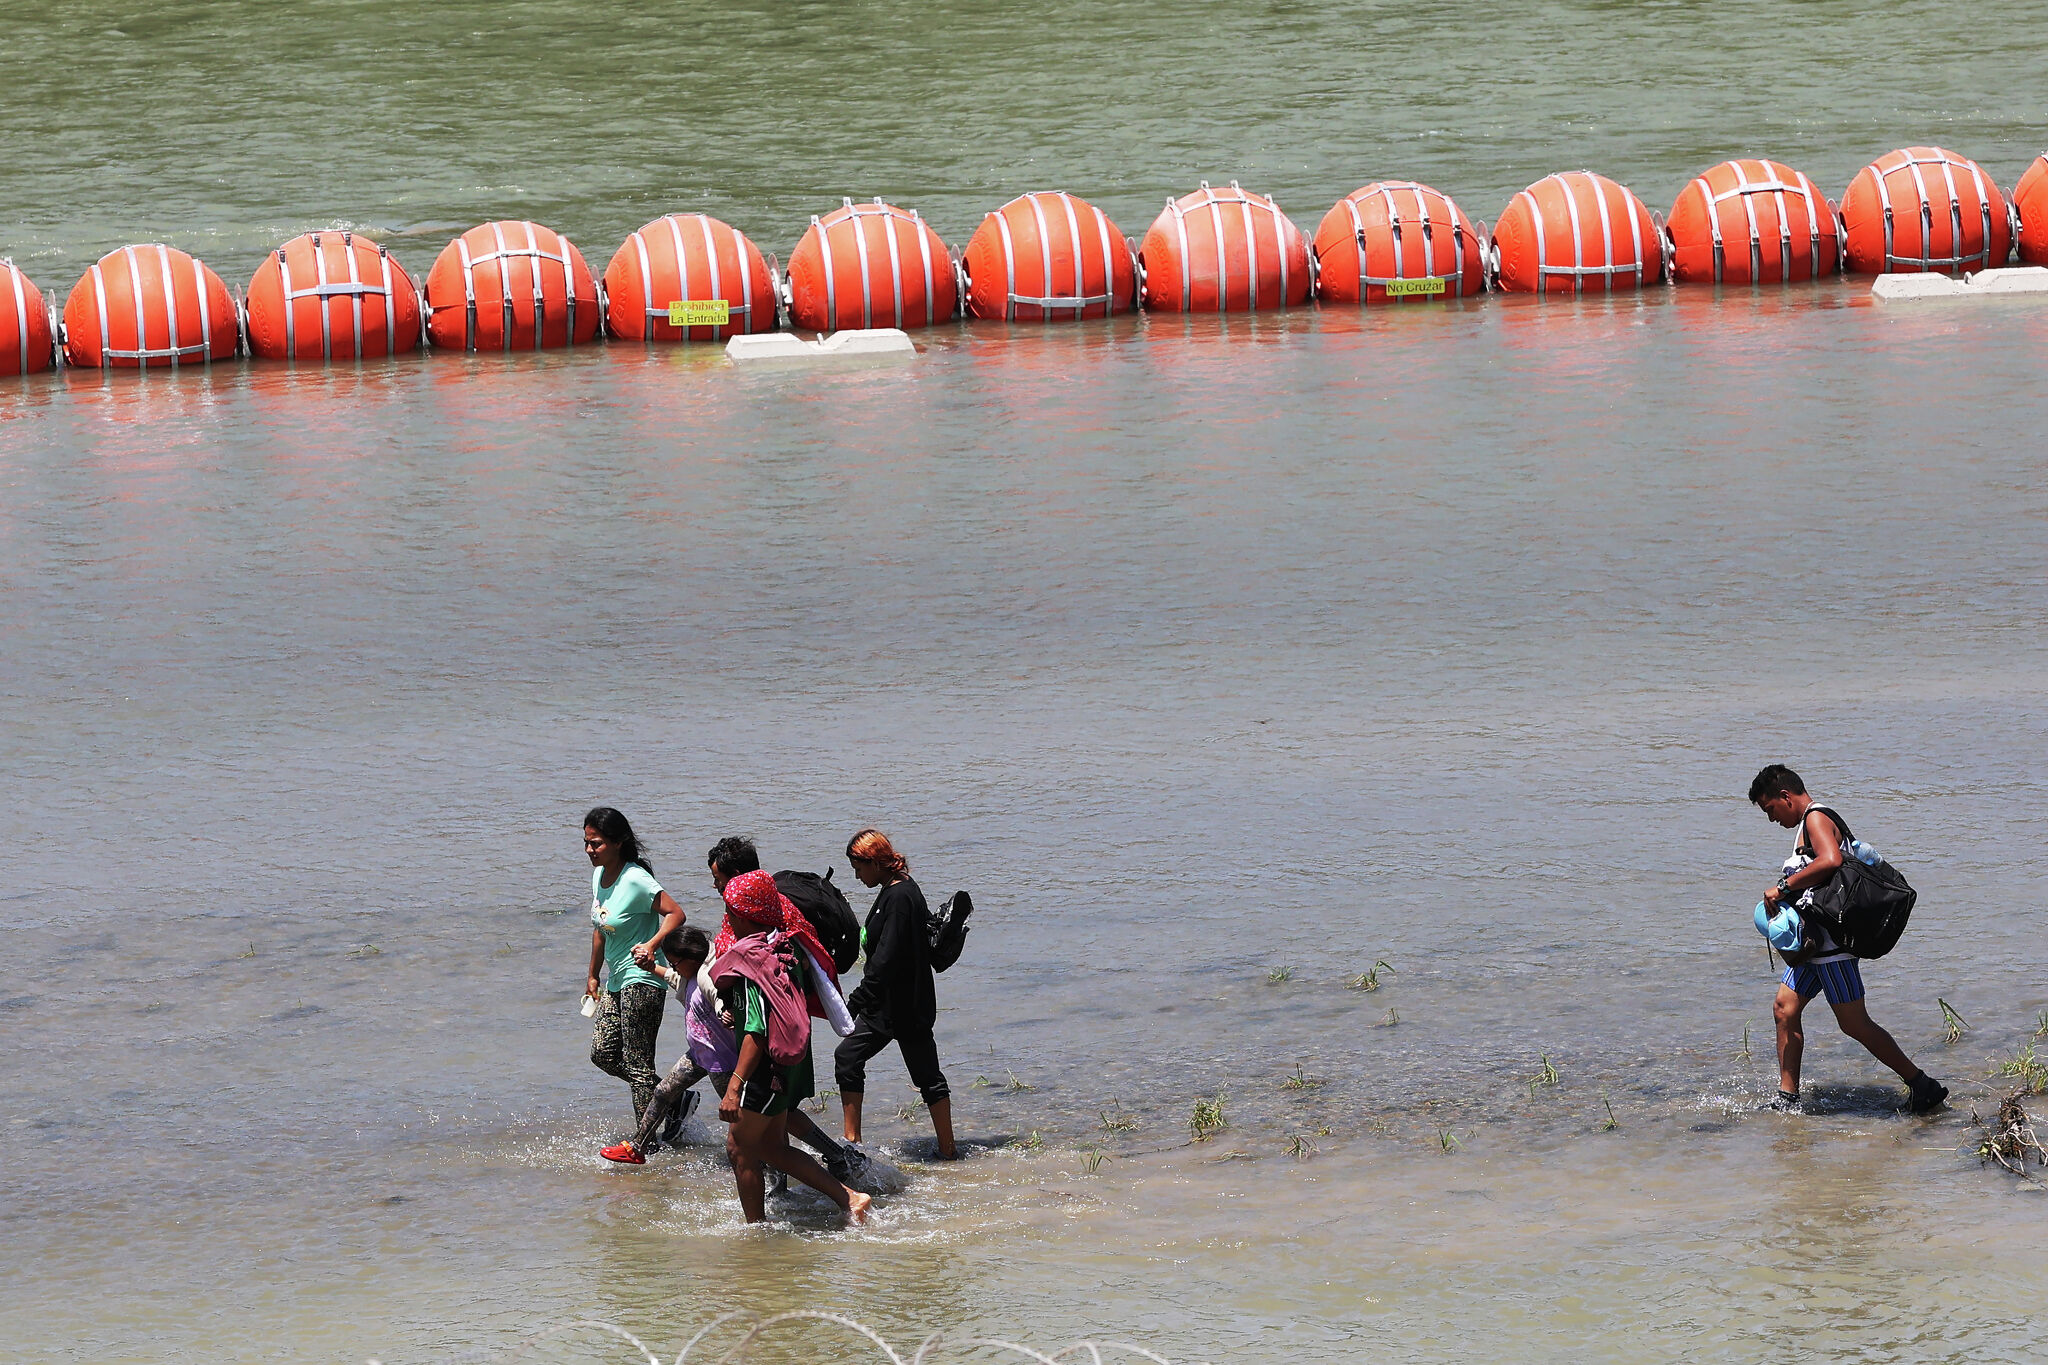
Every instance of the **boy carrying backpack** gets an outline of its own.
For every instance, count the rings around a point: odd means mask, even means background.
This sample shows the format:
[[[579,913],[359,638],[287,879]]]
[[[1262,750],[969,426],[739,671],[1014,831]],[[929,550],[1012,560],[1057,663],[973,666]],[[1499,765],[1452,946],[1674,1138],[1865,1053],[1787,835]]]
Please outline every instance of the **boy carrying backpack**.
[[[1789,959],[1773,1005],[1781,1080],[1774,1109],[1789,1110],[1798,1104],[1804,1038],[1802,1012],[1813,996],[1824,992],[1843,1032],[1904,1078],[1909,1088],[1908,1111],[1918,1115],[1940,1107],[1949,1092],[1906,1057],[1890,1034],[1869,1017],[1855,946],[1868,938],[1872,957],[1888,951],[1912,906],[1913,892],[1866,846],[1857,844],[1836,812],[1811,800],[1799,775],[1781,764],[1764,767],[1751,784],[1748,798],[1776,824],[1796,831],[1794,856],[1777,882],[1765,893],[1758,921],[1792,907],[1803,915],[1806,947]],[[1845,849],[1859,865],[1845,871]]]

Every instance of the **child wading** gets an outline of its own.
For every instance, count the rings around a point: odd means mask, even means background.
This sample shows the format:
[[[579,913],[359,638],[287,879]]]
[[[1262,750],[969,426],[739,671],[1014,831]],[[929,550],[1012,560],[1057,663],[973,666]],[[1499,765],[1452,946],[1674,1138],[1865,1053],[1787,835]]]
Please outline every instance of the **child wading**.
[[[856,833],[846,849],[861,884],[881,888],[862,932],[866,963],[862,981],[846,1002],[854,1017],[854,1030],[836,1049],[835,1066],[846,1140],[860,1142],[866,1062],[895,1040],[912,1079],[929,1109],[940,1159],[953,1160],[957,1155],[950,1110],[950,1088],[940,1066],[933,1031],[936,1018],[935,982],[930,959],[929,912],[919,887],[909,876],[907,863],[882,832],[871,828]]]
[[[1789,1109],[1798,1103],[1804,1038],[1802,1013],[1813,996],[1824,993],[1842,1030],[1907,1082],[1909,1112],[1926,1113],[1941,1105],[1949,1092],[1906,1057],[1890,1034],[1869,1016],[1857,957],[1839,949],[1823,928],[1818,953],[1800,965],[1785,968],[1774,1006],[1780,1074],[1779,1094],[1773,1108]],[[1774,912],[1781,903],[1797,904],[1835,877],[1843,863],[1842,824],[1832,810],[1811,800],[1800,777],[1786,766],[1773,764],[1761,770],[1751,785],[1749,797],[1775,824],[1796,830],[1794,856],[1786,862],[1782,877],[1764,894],[1765,904]]]
[[[654,1066],[656,1039],[663,1012],[666,983],[656,972],[668,965],[661,948],[684,923],[684,912],[655,880],[627,818],[614,808],[596,807],[584,820],[584,847],[593,868],[591,917],[593,929],[585,993],[598,1001],[591,1051],[592,1064],[631,1085],[636,1125],[649,1107],[661,1078]]]

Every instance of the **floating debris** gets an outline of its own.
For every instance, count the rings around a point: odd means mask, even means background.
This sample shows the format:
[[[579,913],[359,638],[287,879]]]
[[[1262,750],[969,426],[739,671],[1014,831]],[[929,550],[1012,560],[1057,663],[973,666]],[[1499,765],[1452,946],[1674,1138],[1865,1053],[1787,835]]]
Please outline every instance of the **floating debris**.
[[[2024,1091],[2015,1091],[2002,1102],[1993,1123],[1987,1124],[1973,1115],[1973,1120],[1984,1133],[1973,1150],[1983,1164],[1997,1163],[2011,1173],[2026,1177],[2028,1164],[2048,1165],[2048,1152],[2036,1135],[2031,1118],[2023,1104]]]

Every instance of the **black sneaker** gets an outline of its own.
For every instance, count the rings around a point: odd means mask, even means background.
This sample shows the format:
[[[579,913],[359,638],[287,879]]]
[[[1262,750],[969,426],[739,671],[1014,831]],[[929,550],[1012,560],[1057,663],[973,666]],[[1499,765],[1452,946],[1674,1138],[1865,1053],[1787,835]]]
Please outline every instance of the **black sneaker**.
[[[681,1102],[671,1113],[662,1130],[661,1137],[665,1145],[676,1145],[680,1131],[696,1109],[701,1099],[700,1093],[693,1089],[685,1092]]]
[[[1909,1083],[1909,1100],[1906,1111],[1913,1114],[1929,1113],[1943,1105],[1949,1093],[1947,1088],[1923,1072]]]

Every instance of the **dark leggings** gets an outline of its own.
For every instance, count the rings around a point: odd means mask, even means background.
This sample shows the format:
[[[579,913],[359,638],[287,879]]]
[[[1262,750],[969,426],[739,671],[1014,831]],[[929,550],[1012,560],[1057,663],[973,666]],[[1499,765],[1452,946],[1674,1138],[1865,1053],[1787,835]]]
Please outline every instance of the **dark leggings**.
[[[603,1071],[627,1081],[631,1085],[636,1123],[647,1110],[662,1079],[654,1067],[656,1038],[663,1014],[666,993],[661,986],[649,983],[636,983],[602,996],[592,1038],[591,1061]]]
[[[935,1040],[930,1030],[896,1037],[872,1016],[863,1014],[856,1020],[853,1032],[841,1041],[835,1052],[835,1078],[840,1093],[864,1094],[866,1063],[893,1042],[897,1043],[911,1078],[928,1106],[950,1097],[950,1089],[939,1063]]]
[[[697,1066],[685,1055],[660,1082],[643,1114],[633,1142],[635,1148],[645,1154],[657,1148],[661,1130],[671,1114],[677,1110],[689,1089],[709,1073]]]

